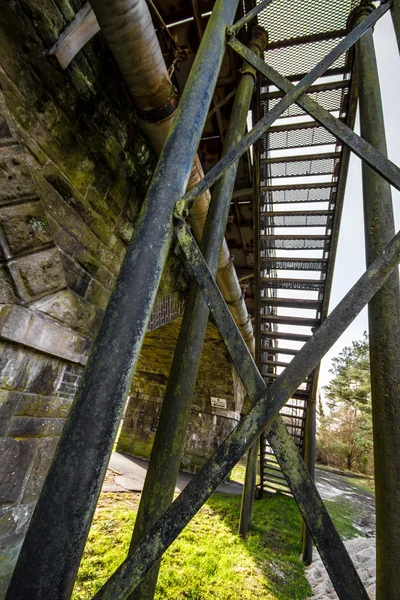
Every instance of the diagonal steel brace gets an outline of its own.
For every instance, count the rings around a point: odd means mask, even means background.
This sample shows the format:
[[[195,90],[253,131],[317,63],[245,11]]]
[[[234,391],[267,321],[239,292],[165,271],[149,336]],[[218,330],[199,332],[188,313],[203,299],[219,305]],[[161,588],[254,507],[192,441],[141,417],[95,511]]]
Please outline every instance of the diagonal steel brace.
[[[280,415],[276,414],[265,430],[265,434],[283,471],[298,505],[304,517],[340,599],[355,599],[368,597],[341,539],[337,532],[300,454]],[[243,339],[227,306],[224,301],[201,253],[187,225],[182,223],[175,227],[176,234],[201,291],[213,313],[214,318],[253,406],[262,397],[267,397],[270,393]],[[285,378],[285,370],[281,375],[282,382]]]
[[[332,115],[317,102],[305,94],[296,99],[296,103],[317,121],[353,151],[357,156],[363,160],[380,175],[396,188],[400,190],[400,169],[383,154],[377,149],[358,135],[339,119]],[[263,61],[239,42],[235,37],[228,41],[229,46],[281,90],[288,93],[296,87],[291,82],[272,67]]]
[[[285,377],[280,376],[258,400],[256,404],[244,419],[218,448],[214,457],[208,460],[196,476],[138,545],[134,552],[130,554],[96,595],[97,600],[114,600],[127,597],[175,539],[250,446],[254,443],[277,412],[314,368],[351,322],[371,299],[385,281],[400,260],[400,231],[391,241],[329,316],[320,328],[293,359],[285,371]],[[211,275],[198,282],[215,319],[224,303],[219,291]],[[194,249],[191,266],[194,270],[204,261],[194,241],[187,236],[186,225],[177,225],[177,233],[182,240],[184,252],[187,244]],[[248,387],[255,386],[259,374],[248,367],[254,364],[250,355],[242,351],[242,344],[238,344],[236,360],[243,362],[255,382]],[[280,452],[279,441],[275,439],[275,445]],[[221,314],[226,316],[228,310],[224,307]],[[344,598],[350,600],[350,596],[340,596]],[[270,436],[275,435],[273,428]],[[205,264],[205,273],[209,272]]]
[[[390,2],[381,5],[356,27],[342,40],[295,86],[291,87],[290,91],[257,123],[253,129],[212,168],[202,180],[187,193],[178,204],[179,208],[175,214],[182,214],[185,208],[190,208],[195,199],[212,186],[221,176],[223,172],[239,159],[242,154],[262,136],[290,105],[297,101],[318,78],[323,75],[329,66],[343,53],[350,49],[390,8]],[[385,158],[389,164],[390,168],[386,178],[390,177],[390,182],[400,191],[400,169]],[[373,154],[377,150],[368,145]],[[367,160],[367,153],[363,158]],[[264,64],[261,58],[259,63]]]

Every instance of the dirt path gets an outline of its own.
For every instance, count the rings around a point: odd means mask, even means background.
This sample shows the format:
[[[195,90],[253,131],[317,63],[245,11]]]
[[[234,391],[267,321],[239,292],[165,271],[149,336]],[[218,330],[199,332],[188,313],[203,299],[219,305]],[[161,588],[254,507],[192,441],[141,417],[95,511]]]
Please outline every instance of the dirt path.
[[[371,537],[375,535],[375,509],[374,494],[361,490],[357,487],[349,482],[347,477],[334,473],[320,469],[316,469],[316,477],[317,487],[323,499],[328,500],[343,499],[350,503],[354,506],[356,516],[353,524],[367,537]]]

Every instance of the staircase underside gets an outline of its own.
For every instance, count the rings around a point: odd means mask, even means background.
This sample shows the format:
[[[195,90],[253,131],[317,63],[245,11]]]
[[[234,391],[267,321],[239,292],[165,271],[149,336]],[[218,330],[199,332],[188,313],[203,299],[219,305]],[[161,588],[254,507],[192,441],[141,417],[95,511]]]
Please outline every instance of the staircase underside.
[[[260,184],[261,194],[259,242],[259,317],[262,374],[269,385],[282,373],[287,365],[327,315],[348,163],[348,152],[334,136],[294,104],[288,109],[263,138],[260,159]],[[348,15],[357,3],[352,1],[290,2],[275,0],[259,17],[259,24],[268,29],[271,41],[264,60],[295,83],[345,36]],[[352,91],[352,55],[342,56],[307,93],[311,98],[352,127],[354,119],[355,95]],[[281,410],[281,414],[300,452],[304,454],[307,407],[315,399],[318,374],[315,370]],[[263,489],[268,492],[281,491],[289,494],[289,488],[270,447],[266,441],[263,465]],[[261,117],[273,108],[283,94],[265,80],[260,92]]]

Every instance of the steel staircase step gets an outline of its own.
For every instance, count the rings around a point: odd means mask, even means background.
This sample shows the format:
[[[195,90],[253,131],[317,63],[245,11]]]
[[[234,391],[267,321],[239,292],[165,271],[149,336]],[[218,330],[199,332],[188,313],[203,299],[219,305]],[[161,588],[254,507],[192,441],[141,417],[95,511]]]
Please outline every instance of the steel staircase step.
[[[308,291],[319,291],[324,288],[325,284],[325,280],[302,279],[276,278],[261,277],[261,283],[263,286],[267,286],[271,288],[279,289],[303,290]]]
[[[265,337],[273,339],[279,339],[293,341],[306,342],[310,339],[311,335],[301,334],[286,332],[261,331],[261,337]]]
[[[262,227],[273,227],[277,228],[284,227],[326,227],[332,223],[334,212],[333,210],[317,211],[269,211],[261,213],[262,219]]]
[[[261,304],[276,307],[294,308],[301,309],[311,309],[320,310],[322,307],[322,301],[318,300],[301,299],[295,298],[271,297],[261,297]]]
[[[277,347],[271,347],[267,348],[261,348],[261,353],[264,354],[276,354],[292,355],[292,356],[297,354],[298,350],[299,349],[293,349]]]
[[[329,244],[331,237],[328,235],[277,235],[260,235],[261,243],[261,250],[317,250],[319,249],[324,250]]]
[[[293,270],[316,271],[326,271],[328,260],[327,258],[312,258],[282,257],[267,257],[265,258],[261,258],[260,262],[262,268],[266,269],[283,270]]]
[[[313,318],[302,317],[281,315],[261,315],[261,320],[267,322],[278,324],[293,325],[298,326],[315,327],[320,323],[319,319]]]

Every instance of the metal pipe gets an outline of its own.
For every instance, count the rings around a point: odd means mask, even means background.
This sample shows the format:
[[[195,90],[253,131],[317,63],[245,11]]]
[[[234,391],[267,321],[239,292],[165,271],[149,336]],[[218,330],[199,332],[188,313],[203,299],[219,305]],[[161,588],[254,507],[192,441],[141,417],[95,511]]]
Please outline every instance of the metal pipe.
[[[175,116],[178,101],[164,61],[148,7],[145,0],[92,0],[91,4],[96,14],[98,22],[110,48],[116,59],[122,74],[127,83],[134,102],[138,109],[139,124],[146,134],[157,154],[161,152]],[[252,344],[253,331],[241,289],[225,239],[221,251],[217,281],[236,321],[244,337]],[[189,220],[197,242],[201,240],[210,201],[210,192],[206,189],[196,200],[190,211]],[[188,184],[189,191],[205,177],[199,158],[196,154]]]
[[[130,547],[131,552],[172,502],[186,435],[187,426],[199,368],[201,353],[208,321],[209,310],[195,280],[191,284],[167,385],[138,511]],[[218,259],[224,236],[237,169],[236,164],[225,172],[214,192],[208,213],[201,245],[202,252],[214,277],[218,267]],[[239,140],[244,133],[254,85],[254,69],[251,72],[244,70],[237,90],[224,145],[225,152]],[[149,599],[153,598],[157,581],[160,563],[158,562],[129,597],[130,600]],[[249,44],[252,50],[261,54],[266,43],[266,33],[258,28]]]
[[[264,386],[264,391],[255,405],[244,419],[218,448],[214,457],[208,460],[199,473],[187,486],[131,554],[127,558],[103,587],[95,596],[96,600],[115,600],[117,592],[124,598],[134,588],[166,550],[264,429],[275,415],[314,368],[383,284],[400,261],[400,231],[392,240],[336,307],[310,340],[298,352],[286,369],[285,376],[279,378],[267,389],[255,367],[248,350],[244,345],[232,320],[227,319],[226,308],[211,276],[202,278],[204,274],[202,257],[192,252],[193,239],[183,223],[175,228],[184,251],[201,285],[202,292],[235,361],[239,370],[248,369],[251,381],[247,381],[247,389],[256,392],[260,381]],[[319,525],[323,533],[325,521],[321,521]],[[354,600],[356,596],[349,595],[349,600]],[[327,543],[329,548],[330,539],[328,535]]]
[[[398,539],[400,528],[400,366],[399,275],[396,269],[382,288],[371,301],[368,308],[370,347],[371,391],[373,425],[376,519],[377,587],[377,600],[400,597],[400,550]],[[385,155],[387,152],[383,112],[372,32],[368,32],[358,43],[356,49],[356,61],[359,78],[359,95],[361,135]],[[395,229],[390,185],[363,163],[362,168],[366,249],[366,261],[369,266],[394,234]],[[358,23],[374,10],[373,4],[363,4],[352,14],[351,25]]]
[[[172,238],[172,215],[175,204],[184,194],[209,108],[225,50],[225,28],[233,22],[238,0],[217,0],[195,59],[177,113],[154,174],[116,284],[74,402],[71,408],[20,553],[7,596],[8,600],[41,600],[45,598],[69,598],[104,477],[126,397],[141,348]]]

